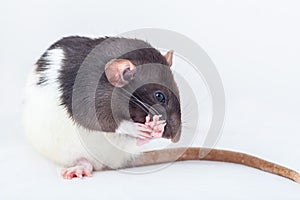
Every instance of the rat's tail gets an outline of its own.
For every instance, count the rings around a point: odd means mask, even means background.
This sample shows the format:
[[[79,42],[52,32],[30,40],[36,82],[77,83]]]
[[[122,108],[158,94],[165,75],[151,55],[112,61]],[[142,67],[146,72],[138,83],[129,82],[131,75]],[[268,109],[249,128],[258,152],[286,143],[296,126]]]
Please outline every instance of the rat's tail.
[[[176,148],[170,149],[157,150],[145,152],[133,162],[133,167],[150,165],[171,162],[175,161],[194,160],[204,160],[225,162],[234,163],[243,165],[255,168],[271,173],[288,178],[300,184],[300,174],[292,170],[274,163],[269,162],[259,158],[243,153],[236,152],[224,150],[220,150],[204,148]]]

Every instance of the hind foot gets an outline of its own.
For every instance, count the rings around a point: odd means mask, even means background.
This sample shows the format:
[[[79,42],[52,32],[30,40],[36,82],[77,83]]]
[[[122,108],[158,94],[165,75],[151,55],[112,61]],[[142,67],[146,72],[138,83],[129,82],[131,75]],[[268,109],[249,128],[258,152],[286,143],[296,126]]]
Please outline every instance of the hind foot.
[[[92,175],[93,167],[91,163],[86,159],[85,158],[81,158],[76,161],[76,165],[73,167],[67,168],[63,170],[62,169],[61,176],[65,179],[71,179],[76,178],[91,177]]]

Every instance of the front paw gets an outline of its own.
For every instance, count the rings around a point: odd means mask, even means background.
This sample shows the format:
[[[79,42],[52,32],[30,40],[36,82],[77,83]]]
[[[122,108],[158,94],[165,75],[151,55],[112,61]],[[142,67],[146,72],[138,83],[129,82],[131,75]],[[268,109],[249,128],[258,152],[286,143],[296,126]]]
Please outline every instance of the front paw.
[[[164,128],[166,124],[165,120],[160,120],[158,119],[162,116],[158,115],[155,115],[154,114],[152,122],[150,116],[146,116],[145,123],[143,124],[139,123],[135,123],[139,132],[139,136],[137,139],[137,145],[140,146],[149,142],[153,139],[160,138],[162,137],[164,130]]]

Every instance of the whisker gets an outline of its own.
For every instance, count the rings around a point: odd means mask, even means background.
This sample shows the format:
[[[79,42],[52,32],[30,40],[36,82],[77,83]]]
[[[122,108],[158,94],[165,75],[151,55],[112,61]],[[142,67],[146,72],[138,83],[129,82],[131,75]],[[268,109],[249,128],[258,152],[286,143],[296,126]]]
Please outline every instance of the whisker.
[[[190,118],[190,116],[193,116],[193,113],[191,112],[187,112],[189,113],[182,113],[182,118]]]
[[[148,104],[144,102],[143,102],[140,100],[134,95],[130,93],[126,90],[122,88],[122,91],[126,93],[119,92],[118,94],[123,96],[124,97],[125,97],[131,101],[129,102],[131,102],[140,107],[144,112],[148,113],[152,111],[155,112],[151,114],[156,115],[160,114],[156,109],[152,107]],[[134,100],[132,102],[131,98],[131,96]]]
[[[154,115],[158,115],[161,114],[161,113],[150,105],[144,102],[143,103],[149,107],[147,108],[151,108],[151,110],[149,110],[154,112],[154,114],[152,112],[150,113]],[[132,96],[135,96],[133,97],[139,99],[143,100],[143,97],[138,94],[133,95],[132,93]],[[138,78],[137,82],[138,81],[142,82],[144,80],[139,79],[141,78],[136,77],[137,80]],[[134,89],[130,84],[129,87],[130,89]],[[131,94],[127,91],[124,91],[130,94],[131,96]],[[126,89],[121,88],[124,90]]]
[[[147,111],[151,111],[153,110],[156,115],[157,115],[161,114],[154,108],[148,104],[144,102],[143,102],[140,100],[134,95],[130,93],[126,90],[122,88],[122,92],[123,91],[127,94],[131,96],[129,97],[132,97],[141,104],[149,110]]]
[[[190,124],[190,122],[184,122],[186,121],[182,122],[180,123],[182,124]]]
[[[132,103],[133,103],[141,108],[144,112],[148,113],[150,111],[148,110],[149,108],[140,101],[138,99],[134,98],[133,102],[131,99],[131,98],[126,95],[126,94],[120,92],[117,94],[126,98]],[[135,101],[136,100],[138,101]]]
[[[193,127],[190,126],[182,125],[182,128],[188,128],[189,129]]]

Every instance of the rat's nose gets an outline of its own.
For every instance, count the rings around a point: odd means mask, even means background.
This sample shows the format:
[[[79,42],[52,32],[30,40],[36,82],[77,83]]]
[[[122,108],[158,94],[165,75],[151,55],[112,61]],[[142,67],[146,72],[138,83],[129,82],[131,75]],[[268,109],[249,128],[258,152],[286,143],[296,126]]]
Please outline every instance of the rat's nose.
[[[174,113],[173,113],[169,115],[167,120],[167,124],[165,128],[165,131],[163,137],[166,138],[171,139],[173,143],[174,142],[178,142],[180,138],[181,132],[181,123],[180,114]]]

